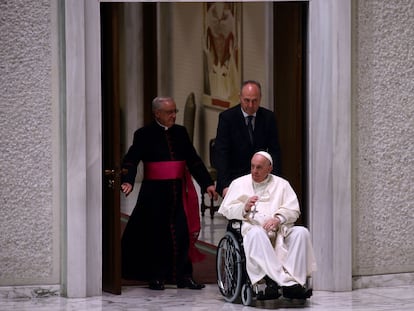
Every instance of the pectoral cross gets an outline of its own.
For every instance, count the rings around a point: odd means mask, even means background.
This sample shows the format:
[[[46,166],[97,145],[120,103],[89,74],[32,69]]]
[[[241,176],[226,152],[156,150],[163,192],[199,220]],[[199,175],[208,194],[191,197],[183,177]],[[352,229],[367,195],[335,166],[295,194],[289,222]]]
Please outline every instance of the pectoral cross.
[[[254,208],[250,210],[250,214],[252,215],[251,218],[254,219],[256,213],[258,213],[257,209],[256,208],[256,204],[253,206]]]

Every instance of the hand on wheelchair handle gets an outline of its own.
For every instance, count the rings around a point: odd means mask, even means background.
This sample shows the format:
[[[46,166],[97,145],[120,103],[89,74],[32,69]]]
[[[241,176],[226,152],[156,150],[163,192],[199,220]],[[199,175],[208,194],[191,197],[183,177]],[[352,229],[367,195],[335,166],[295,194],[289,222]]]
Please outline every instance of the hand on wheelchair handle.
[[[217,201],[218,199],[218,194],[215,189],[215,187],[216,186],[212,185],[208,187],[207,188],[206,190],[210,198],[213,198],[214,201]]]

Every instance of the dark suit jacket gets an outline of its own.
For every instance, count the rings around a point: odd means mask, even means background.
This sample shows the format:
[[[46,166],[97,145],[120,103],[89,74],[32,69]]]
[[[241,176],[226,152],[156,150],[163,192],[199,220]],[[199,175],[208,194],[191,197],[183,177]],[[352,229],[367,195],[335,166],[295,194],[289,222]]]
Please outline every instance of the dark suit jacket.
[[[280,171],[280,151],[275,113],[260,106],[256,114],[254,132],[254,146],[250,143],[248,131],[245,120],[242,113],[240,104],[220,113],[217,130],[214,149],[214,165],[217,171],[217,184],[216,189],[218,193],[222,194],[223,189],[229,186],[232,180],[243,175],[250,173],[250,162],[254,153],[258,151],[267,151],[273,158],[273,173],[277,175]]]

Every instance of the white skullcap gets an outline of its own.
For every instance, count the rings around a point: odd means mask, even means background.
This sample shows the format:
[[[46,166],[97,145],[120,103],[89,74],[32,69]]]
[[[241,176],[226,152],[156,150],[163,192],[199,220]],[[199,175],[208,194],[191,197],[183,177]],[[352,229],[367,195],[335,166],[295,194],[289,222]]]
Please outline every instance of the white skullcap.
[[[254,154],[256,155],[261,155],[269,160],[271,165],[273,166],[273,162],[272,158],[270,154],[264,151],[259,151]]]

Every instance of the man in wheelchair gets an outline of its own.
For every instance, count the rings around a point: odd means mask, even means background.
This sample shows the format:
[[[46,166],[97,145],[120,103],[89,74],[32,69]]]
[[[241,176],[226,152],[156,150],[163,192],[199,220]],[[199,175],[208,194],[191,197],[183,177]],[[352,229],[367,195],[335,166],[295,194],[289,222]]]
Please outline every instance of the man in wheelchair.
[[[246,270],[252,286],[258,286],[266,283],[265,291],[259,293],[257,299],[274,299],[280,297],[279,288],[284,298],[295,299],[306,299],[312,295],[312,289],[307,288],[307,280],[316,269],[315,259],[308,229],[302,226],[293,225],[300,215],[299,204],[295,192],[287,181],[277,176],[271,174],[273,162],[271,156],[267,152],[259,151],[252,156],[251,163],[251,173],[236,179],[231,183],[218,211],[229,220],[242,220],[241,233],[246,261]]]

